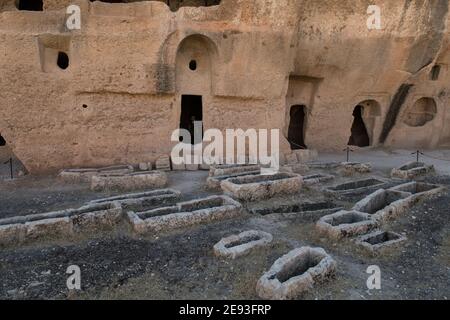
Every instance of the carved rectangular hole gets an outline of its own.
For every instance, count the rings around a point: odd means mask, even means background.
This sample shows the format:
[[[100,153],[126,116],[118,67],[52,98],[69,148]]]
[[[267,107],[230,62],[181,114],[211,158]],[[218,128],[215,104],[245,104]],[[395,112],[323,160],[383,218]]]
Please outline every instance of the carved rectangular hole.
[[[382,233],[367,239],[364,241],[372,245],[382,244],[383,243],[400,239],[400,236],[392,232],[384,232]]]
[[[322,261],[323,257],[317,256],[308,255],[306,258],[304,257],[296,261],[293,264],[285,266],[285,268],[281,271],[272,277],[272,279],[277,278],[281,283],[285,282],[294,277],[302,275],[310,269],[318,265]]]

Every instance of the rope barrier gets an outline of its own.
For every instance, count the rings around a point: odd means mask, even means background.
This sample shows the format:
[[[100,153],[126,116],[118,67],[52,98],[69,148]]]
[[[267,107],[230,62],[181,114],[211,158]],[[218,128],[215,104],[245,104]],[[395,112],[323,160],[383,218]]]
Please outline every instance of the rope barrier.
[[[450,162],[450,159],[444,159],[431,156],[426,154],[421,154],[424,156],[428,158],[432,158],[431,159],[443,161]]]

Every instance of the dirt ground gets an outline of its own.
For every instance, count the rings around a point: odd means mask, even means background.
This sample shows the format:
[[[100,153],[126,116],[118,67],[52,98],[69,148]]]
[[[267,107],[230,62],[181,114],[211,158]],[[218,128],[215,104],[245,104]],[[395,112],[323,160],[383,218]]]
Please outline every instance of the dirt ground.
[[[386,228],[405,235],[409,238],[403,246],[380,257],[370,257],[349,241],[331,241],[316,234],[314,224],[320,216],[298,215],[288,218],[278,214],[260,215],[245,213],[240,218],[181,230],[168,234],[156,234],[138,238],[124,231],[109,236],[93,237],[74,243],[63,242],[39,243],[26,247],[1,249],[0,254],[0,298],[7,299],[258,299],[255,288],[258,280],[277,258],[294,248],[306,245],[323,247],[338,263],[336,279],[318,286],[300,299],[449,299],[450,292],[450,192],[446,191],[442,196],[421,202]],[[12,181],[0,179],[0,218],[44,212],[80,206],[90,200],[114,194],[90,192],[88,185],[65,184],[54,176],[44,177],[25,176]],[[249,209],[301,201],[330,201],[347,209],[370,192],[347,196],[333,197],[324,193],[321,188],[364,177],[375,177],[389,179],[389,169],[405,162],[408,151],[396,153],[374,150],[361,152],[353,156],[355,160],[370,161],[374,167],[372,174],[350,177],[339,177],[326,185],[305,189],[297,195],[246,205]],[[226,260],[215,257],[212,248],[222,237],[253,229],[270,232],[274,237],[272,245],[235,260]],[[209,192],[205,187],[207,172],[170,172],[169,187],[182,191],[183,201],[221,192]],[[450,186],[450,162],[433,159],[439,173],[423,180]],[[82,291],[69,291],[66,286],[66,268],[77,264],[81,269]],[[382,290],[368,290],[366,283],[369,276],[366,271],[370,265],[378,265],[382,272]],[[319,161],[342,161],[343,154],[322,155]],[[393,186],[401,182],[389,180]],[[332,169],[326,173],[336,174]]]

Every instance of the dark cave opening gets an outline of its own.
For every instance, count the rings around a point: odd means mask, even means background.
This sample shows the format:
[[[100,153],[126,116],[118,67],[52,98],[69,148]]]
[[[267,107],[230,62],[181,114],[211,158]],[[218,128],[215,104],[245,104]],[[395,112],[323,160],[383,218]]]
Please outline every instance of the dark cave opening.
[[[291,146],[291,150],[307,149],[304,139],[306,108],[304,105],[296,105],[291,107],[290,112],[290,122],[288,132],[288,139]]]
[[[362,117],[363,111],[363,106],[359,105],[355,107],[353,114],[354,119],[351,130],[351,136],[348,143],[351,146],[366,147],[370,146],[370,139],[365,125]]]
[[[180,129],[184,129],[188,130],[191,136],[191,141],[183,142],[193,144],[201,143],[203,137],[203,133],[202,131],[201,136],[195,139],[194,122],[203,120],[203,109],[202,96],[194,95],[182,95],[181,108]]]

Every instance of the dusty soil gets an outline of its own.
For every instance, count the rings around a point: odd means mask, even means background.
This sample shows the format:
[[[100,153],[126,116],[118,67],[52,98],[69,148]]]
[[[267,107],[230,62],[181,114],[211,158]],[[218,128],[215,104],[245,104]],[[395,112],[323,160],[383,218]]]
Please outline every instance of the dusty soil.
[[[0,298],[9,299],[224,299],[257,299],[255,287],[258,279],[280,256],[297,247],[307,245],[323,247],[338,263],[337,279],[319,286],[299,299],[447,299],[450,295],[450,192],[446,192],[442,197],[431,199],[420,203],[398,220],[388,225],[388,229],[407,235],[408,241],[403,246],[380,257],[370,257],[349,241],[334,242],[315,234],[314,223],[318,217],[298,215],[289,219],[276,214],[262,216],[245,213],[241,218],[188,229],[166,234],[151,235],[141,238],[135,238],[125,232],[107,237],[91,238],[75,243],[56,242],[50,243],[38,243],[28,247],[4,249],[0,251]],[[13,181],[0,181],[0,218],[79,206],[90,200],[111,194],[91,192],[87,185],[64,184],[55,177],[26,177]],[[215,258],[211,247],[223,237],[250,229],[264,230],[273,234],[274,242],[270,247],[256,251],[248,256],[231,261]],[[348,208],[370,192],[344,197],[333,197],[314,187],[291,197],[277,198],[266,202],[247,204],[247,207],[266,206],[299,201],[318,201],[327,200]],[[207,172],[171,172],[170,177],[170,187],[182,191],[184,199],[190,199],[215,193],[204,189]],[[81,269],[82,291],[70,291],[66,288],[66,270],[69,265],[78,265]],[[367,290],[367,267],[374,264],[380,266],[382,273],[382,290]],[[450,176],[439,174],[424,180],[450,186]],[[370,177],[388,178],[388,170],[383,167],[376,168]],[[328,186],[344,181],[354,180],[365,176],[339,177]],[[391,185],[400,183],[391,179]]]

